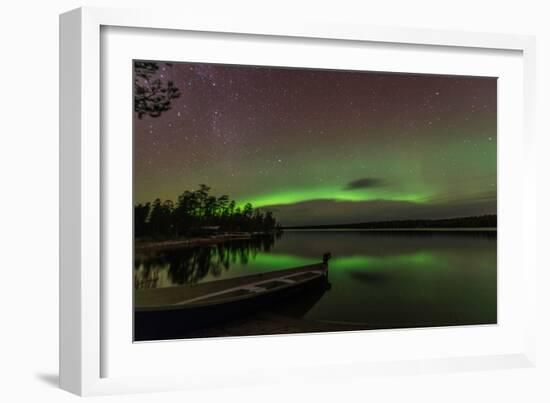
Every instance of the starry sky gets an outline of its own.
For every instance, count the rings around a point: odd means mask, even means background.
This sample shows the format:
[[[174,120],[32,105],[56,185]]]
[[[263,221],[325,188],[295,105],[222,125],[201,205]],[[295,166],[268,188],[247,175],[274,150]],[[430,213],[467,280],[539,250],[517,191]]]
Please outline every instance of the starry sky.
[[[497,78],[331,70],[188,63],[159,63],[158,78],[173,81],[182,95],[172,103],[172,108],[158,117],[134,117],[134,199],[136,203],[152,201],[156,198],[176,200],[183,191],[197,189],[199,184],[208,184],[213,195],[227,194],[240,205],[250,202],[255,207],[272,210],[283,226],[352,223],[357,222],[425,218],[432,219],[496,213],[497,133]]]

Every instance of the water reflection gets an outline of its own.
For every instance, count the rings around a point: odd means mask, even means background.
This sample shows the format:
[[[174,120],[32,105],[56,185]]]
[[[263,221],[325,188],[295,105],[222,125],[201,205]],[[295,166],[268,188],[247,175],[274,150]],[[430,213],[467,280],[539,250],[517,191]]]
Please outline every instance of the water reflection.
[[[210,281],[296,267],[320,262],[323,252],[330,251],[333,257],[329,265],[329,277],[332,288],[321,296],[278,307],[278,312],[285,315],[322,322],[358,324],[374,328],[496,323],[497,301],[497,247],[495,231],[433,232],[404,232],[286,231],[280,239],[268,238],[257,238],[247,241],[236,241],[214,246],[189,249],[179,249],[137,254],[135,264],[135,280],[137,288],[152,287],[164,287]]]
[[[156,251],[137,251],[135,258],[134,285],[136,289],[143,288],[153,288],[171,285],[195,284],[208,277],[212,280],[221,277],[224,271],[228,271],[232,265],[246,266],[250,259],[254,260],[259,252],[269,253],[275,242],[276,236],[270,235],[268,236],[259,236],[244,240],[236,240],[209,246],[190,248],[179,248]]]

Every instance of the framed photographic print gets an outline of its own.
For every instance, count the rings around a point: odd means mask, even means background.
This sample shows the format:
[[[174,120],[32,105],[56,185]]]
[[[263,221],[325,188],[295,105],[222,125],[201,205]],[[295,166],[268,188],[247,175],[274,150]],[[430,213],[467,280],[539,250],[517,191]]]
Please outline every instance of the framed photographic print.
[[[80,9],[61,16],[61,387],[80,394],[116,393],[225,385],[229,371],[235,384],[244,385],[267,381],[269,373],[289,380],[292,376],[327,377],[326,368],[345,374],[394,373],[530,366],[533,358],[531,306],[536,266],[526,237],[535,221],[530,204],[534,185],[525,179],[533,168],[527,158],[532,146],[533,39],[527,36],[391,29],[310,23],[281,25],[248,21],[236,28],[223,21],[209,21],[147,12]]]
[[[497,187],[497,77],[452,76],[134,60],[134,283],[134,340],[149,340],[419,327],[497,323]]]

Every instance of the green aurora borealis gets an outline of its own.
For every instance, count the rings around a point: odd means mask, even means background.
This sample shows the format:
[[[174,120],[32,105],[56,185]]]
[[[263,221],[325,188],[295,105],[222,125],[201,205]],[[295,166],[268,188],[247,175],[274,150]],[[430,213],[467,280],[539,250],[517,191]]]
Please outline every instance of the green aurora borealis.
[[[226,194],[241,204],[249,202],[255,206],[272,210],[283,225],[327,224],[414,218],[442,218],[496,213],[497,130],[496,117],[496,78],[380,73],[183,63],[160,64],[160,79],[172,80],[182,93],[169,111],[156,118],[134,116],[134,202],[152,201],[156,198],[176,200],[178,194],[204,183],[211,187],[214,195]]]

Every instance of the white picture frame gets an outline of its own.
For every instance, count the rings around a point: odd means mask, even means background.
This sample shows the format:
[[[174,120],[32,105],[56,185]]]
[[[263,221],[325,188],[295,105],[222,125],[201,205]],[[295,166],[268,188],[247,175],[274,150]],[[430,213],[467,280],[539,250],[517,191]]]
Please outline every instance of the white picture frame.
[[[535,242],[529,242],[535,231],[536,214],[534,202],[535,184],[531,179],[536,165],[531,157],[534,147],[535,40],[531,36],[361,26],[330,23],[313,19],[296,22],[239,19],[215,20],[148,10],[123,10],[96,8],[82,8],[60,15],[60,339],[60,383],[62,388],[80,395],[88,395],[168,390],[225,385],[245,385],[278,380],[292,383],[295,378],[326,379],[330,369],[331,377],[367,376],[376,373],[399,374],[534,366],[535,360],[535,288],[536,279]],[[282,38],[301,40],[330,40],[335,47],[345,43],[368,43],[408,45],[443,49],[468,49],[481,54],[495,50],[516,52],[521,60],[521,82],[523,91],[520,135],[512,139],[519,153],[516,162],[522,168],[502,178],[499,164],[499,200],[502,181],[506,179],[523,185],[506,211],[519,214],[509,226],[515,234],[502,239],[500,231],[501,210],[499,204],[499,245],[516,245],[514,261],[520,265],[523,281],[514,285],[524,301],[516,313],[526,319],[500,338],[514,337],[513,342],[503,344],[499,350],[489,351],[484,347],[465,349],[457,353],[443,348],[415,356],[401,356],[398,350],[394,356],[369,360],[354,356],[349,350],[341,352],[342,360],[316,356],[307,348],[314,336],[293,336],[269,337],[269,349],[282,345],[306,352],[287,364],[282,362],[265,363],[262,374],[250,369],[259,363],[243,360],[229,378],[223,376],[223,365],[206,380],[207,366],[196,371],[196,376],[185,376],[185,365],[178,376],[173,366],[160,376],[154,376],[145,370],[132,373],[122,366],[116,371],[107,370],[105,363],[116,348],[105,331],[110,308],[105,285],[105,250],[103,228],[106,218],[102,211],[106,198],[107,166],[102,134],[106,129],[102,120],[102,61],[102,30],[107,27],[153,29],[186,32],[252,36],[257,39]],[[424,330],[411,336],[436,343],[445,331],[449,337],[472,338],[471,329],[451,328],[433,334]],[[245,351],[244,339],[223,339],[215,342],[217,350]],[[364,331],[348,335],[323,336],[322,342],[329,345],[345,338],[352,343],[358,343],[366,337]],[[251,355],[266,348],[265,338],[259,337],[245,341]],[[403,332],[376,332],[369,340],[385,338],[398,342]],[[213,342],[206,340],[203,344],[193,343],[193,351],[213,347]],[[165,341],[164,352],[181,347]],[[481,330],[489,343],[494,330]],[[132,357],[118,356],[119,361]]]

